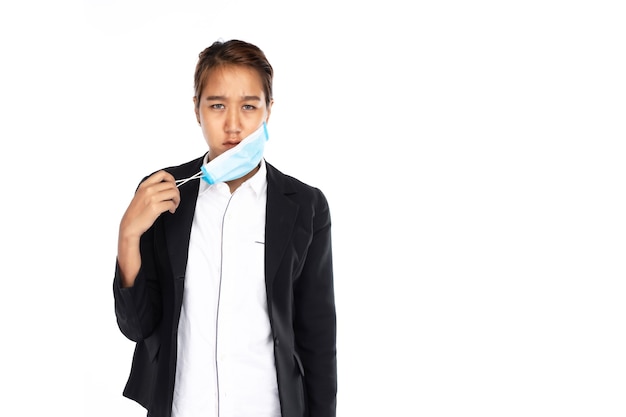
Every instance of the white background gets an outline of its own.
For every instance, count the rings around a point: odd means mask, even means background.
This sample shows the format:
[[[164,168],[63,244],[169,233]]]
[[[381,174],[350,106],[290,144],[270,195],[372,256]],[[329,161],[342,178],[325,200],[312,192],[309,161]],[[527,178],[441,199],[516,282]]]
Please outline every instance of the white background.
[[[82,2],[8,1],[0,5],[0,132],[2,279],[0,306],[2,357],[0,403],[9,416],[145,416],[142,408],[121,395],[130,367],[133,345],[117,329],[113,308],[112,285],[118,224],[139,180],[148,172],[200,156],[206,147],[192,111],[193,73],[198,53],[217,39],[244,38],[263,48],[275,69],[275,100],[265,158],[280,169],[324,190],[331,205],[338,320],[339,416],[626,416],[626,267],[625,127],[626,105],[626,16],[618,1],[526,1],[338,2],[86,0]]]

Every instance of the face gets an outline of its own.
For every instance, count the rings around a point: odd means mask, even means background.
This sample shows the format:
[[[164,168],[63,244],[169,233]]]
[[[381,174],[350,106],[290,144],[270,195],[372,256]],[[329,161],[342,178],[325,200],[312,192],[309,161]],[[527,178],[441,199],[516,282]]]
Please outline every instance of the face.
[[[246,137],[260,127],[263,121],[267,122],[271,111],[271,104],[267,106],[259,74],[254,69],[244,66],[227,66],[215,68],[209,73],[203,90],[199,98],[194,97],[197,119],[200,124],[206,141],[209,147],[209,155],[211,160],[240,142]]]

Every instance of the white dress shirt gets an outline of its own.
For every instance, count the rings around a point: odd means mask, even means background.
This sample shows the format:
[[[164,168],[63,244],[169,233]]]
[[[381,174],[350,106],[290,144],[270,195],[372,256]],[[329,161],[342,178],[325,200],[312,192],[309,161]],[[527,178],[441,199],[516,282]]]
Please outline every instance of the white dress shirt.
[[[261,161],[260,170],[231,194],[228,185],[224,183],[210,185],[201,180],[191,232],[183,301],[178,330],[178,351],[172,417],[281,417],[271,330],[268,317],[264,267],[265,223],[267,187],[265,162]]]

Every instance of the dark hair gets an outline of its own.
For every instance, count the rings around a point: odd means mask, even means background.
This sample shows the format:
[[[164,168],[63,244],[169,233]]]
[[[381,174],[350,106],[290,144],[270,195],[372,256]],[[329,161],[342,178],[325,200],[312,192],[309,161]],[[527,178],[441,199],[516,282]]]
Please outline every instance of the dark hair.
[[[260,77],[263,87],[266,103],[269,106],[273,96],[272,91],[273,69],[262,50],[252,44],[239,40],[230,40],[225,42],[221,41],[216,41],[212,45],[201,52],[196,67],[194,77],[194,89],[196,100],[196,109],[200,104],[201,94],[205,85],[208,73],[213,69],[221,66],[234,65],[240,65],[249,67],[257,71]]]

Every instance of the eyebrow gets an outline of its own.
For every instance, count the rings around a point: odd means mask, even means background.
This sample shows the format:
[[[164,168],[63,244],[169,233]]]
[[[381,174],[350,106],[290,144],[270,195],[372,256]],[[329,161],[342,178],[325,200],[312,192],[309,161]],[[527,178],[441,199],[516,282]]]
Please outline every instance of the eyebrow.
[[[261,99],[259,96],[251,95],[244,95],[246,96],[241,96],[242,101],[253,101],[253,100],[257,101],[261,101]],[[206,99],[208,101],[222,101],[226,100],[226,96],[219,96],[213,95],[215,96],[207,96]]]

